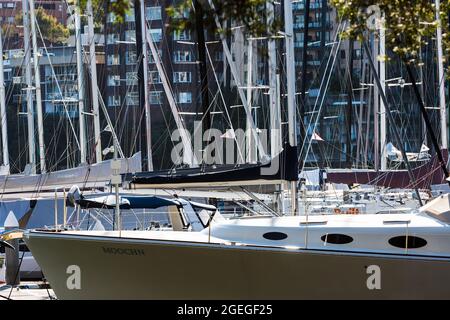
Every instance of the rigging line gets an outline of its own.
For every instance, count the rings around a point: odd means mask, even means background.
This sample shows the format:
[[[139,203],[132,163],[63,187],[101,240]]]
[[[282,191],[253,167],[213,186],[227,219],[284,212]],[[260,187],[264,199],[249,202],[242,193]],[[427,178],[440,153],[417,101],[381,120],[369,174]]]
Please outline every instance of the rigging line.
[[[326,65],[324,74],[321,80],[321,82],[319,88],[319,93],[317,96],[312,112],[313,115],[317,112],[317,108],[318,102],[320,98],[320,93],[322,92],[322,88],[325,81],[326,75],[327,75],[330,62],[332,60],[333,54],[333,49],[334,49],[337,38],[339,35],[339,30],[342,25],[340,22],[336,31],[335,37],[333,41],[333,45],[330,51],[330,55],[328,57]],[[308,128],[304,128],[304,132],[308,133],[308,131],[315,116],[312,116],[308,124]],[[303,154],[303,150],[307,141],[306,142],[307,138],[302,142],[302,146],[299,155],[300,158]],[[330,70],[330,75],[327,76],[331,78],[331,72]],[[297,108],[297,113],[299,113],[299,108]],[[336,49],[335,55],[337,55],[337,51]],[[310,88],[312,88],[312,84],[311,83]],[[322,94],[325,95],[325,93]],[[307,156],[306,154],[305,157]]]
[[[211,69],[212,67],[213,71],[214,78],[217,84],[217,88],[220,94],[220,97],[222,101],[224,107],[225,113],[228,119],[227,119],[231,129],[234,133],[234,129],[233,124],[231,120],[230,114],[228,111],[227,104],[225,100],[219,80],[217,77],[217,74],[212,60],[211,57],[208,46],[206,46],[206,53],[208,56],[209,63],[211,64]],[[239,154],[242,160],[243,158],[242,153],[237,140],[236,136],[235,134],[234,139],[236,142]]]
[[[339,41],[336,46],[336,50],[334,56],[334,58],[331,50],[330,54],[329,59],[327,63],[327,66],[325,70],[327,70],[332,57],[333,59],[331,67],[328,73],[328,78],[326,81],[325,89],[322,95],[322,100],[320,104],[314,124],[313,131],[316,129],[320,116],[320,112],[322,108],[325,97],[332,74],[336,60],[337,56],[337,52],[339,49],[342,39],[343,38],[339,37]],[[299,160],[303,153],[303,149],[307,143],[307,147],[305,157],[306,157],[309,152],[310,147],[312,139],[312,135],[309,142],[305,141],[302,143],[302,147],[300,151],[300,155]],[[325,72],[323,79],[322,77],[322,82],[319,88],[319,93],[321,92],[325,81],[325,76],[327,72]],[[318,102],[320,98],[320,94],[318,94],[313,111],[316,112]],[[312,116],[306,132],[308,133],[310,128],[313,121],[314,116]],[[340,32],[336,32],[336,37],[333,42],[335,43]],[[302,164],[301,169],[303,169],[305,162],[305,158],[301,162]],[[339,23],[338,30],[341,25]],[[308,138],[304,139],[308,141]],[[334,49],[335,44],[333,44]],[[346,25],[344,24],[343,28]]]
[[[311,132],[315,132],[318,123],[320,118],[320,114],[322,109],[326,94],[326,93],[328,89],[331,78],[332,71],[334,68],[337,56],[337,51],[334,57],[333,62],[331,66],[330,73],[327,80],[320,104],[319,109],[317,113],[316,119],[313,127],[313,131]],[[306,151],[306,155],[308,154],[311,147],[312,138],[312,134],[308,142]],[[306,159],[305,157],[302,161],[302,167],[303,169]],[[337,48],[339,48],[341,42],[340,38]],[[308,127],[308,132],[311,127],[311,123]],[[303,147],[304,143],[302,146],[302,150],[303,152]],[[308,140],[308,138],[305,139]]]
[[[37,22],[36,17],[34,23],[35,23],[41,39],[43,42],[44,49],[46,52],[47,56],[52,72],[53,75],[56,81],[57,88],[62,98],[63,100],[64,99],[60,85],[55,73],[53,65],[48,51],[44,40],[38,23]],[[70,115],[68,111],[67,106],[64,100],[62,102],[62,103],[67,114],[68,119],[75,138],[78,148],[81,149],[79,141],[72,122],[70,118]]]
[[[134,92],[133,88],[135,88],[135,84],[131,83],[131,84],[126,86],[126,91],[125,98],[122,102],[115,120],[115,127],[118,127],[119,125],[120,120],[122,111],[125,109],[126,114],[130,107],[128,104],[125,107],[127,95],[131,92]],[[125,134],[126,123],[125,118],[118,133],[121,139]],[[136,65],[132,72],[137,74],[137,69],[139,68],[139,64],[140,64],[143,57],[143,56],[142,52],[138,57]],[[135,143],[133,143],[134,146],[130,148],[130,152],[133,153],[132,149],[133,151],[135,144],[136,146],[138,136],[140,135],[139,130],[137,130],[135,136]],[[141,124],[142,118],[140,115],[140,119],[139,124]],[[143,110],[141,110],[142,114]],[[111,139],[110,137],[110,141],[111,143]]]
[[[170,81],[168,81],[168,87],[170,92],[172,96],[176,96],[174,94],[175,90],[172,87],[172,85]],[[169,79],[167,70],[164,63],[160,63],[161,67],[167,78],[168,79]],[[152,29],[151,26],[148,21],[146,21],[148,33]],[[162,61],[162,58],[158,47],[157,49],[159,50],[156,50],[160,61]],[[180,113],[180,107],[179,109],[178,103],[175,103],[175,107],[178,113],[179,111]],[[151,36],[150,40],[154,41],[153,38],[153,36]],[[181,117],[183,123],[185,123],[184,119]],[[171,62],[170,62],[172,67],[173,67]],[[171,61],[171,59],[168,60]]]

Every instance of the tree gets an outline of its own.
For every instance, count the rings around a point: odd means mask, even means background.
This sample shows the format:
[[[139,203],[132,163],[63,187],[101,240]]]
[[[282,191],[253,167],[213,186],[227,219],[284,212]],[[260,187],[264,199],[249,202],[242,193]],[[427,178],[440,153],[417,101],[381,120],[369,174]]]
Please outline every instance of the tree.
[[[42,7],[36,8],[36,19],[43,38],[48,41],[55,44],[59,44],[66,43],[69,36],[69,30],[54,17],[46,13],[46,11]],[[22,14],[18,14],[15,18],[17,23],[21,24],[23,22],[23,18]]]
[[[350,38],[358,38],[361,40],[366,30],[371,29],[374,24],[376,19],[383,16],[386,30],[386,47],[396,54],[405,62],[410,64],[420,62],[420,48],[425,45],[430,38],[435,36],[438,23],[436,19],[436,10],[434,2],[429,0],[331,0],[331,4],[336,7],[339,15],[342,19],[346,20],[349,24],[343,34]],[[443,32],[444,54],[447,61],[450,56],[450,36],[448,23],[449,19],[450,2],[447,0],[441,0],[440,9],[440,15],[441,25]]]
[[[206,29],[223,32],[228,30],[217,30],[215,19],[217,17],[221,25],[226,25],[223,23],[231,18],[238,25],[242,25],[246,27],[247,32],[253,35],[263,35],[276,33],[280,28],[280,19],[275,19],[268,25],[267,13],[264,6],[268,3],[276,4],[276,0],[197,0],[202,9],[202,20]],[[195,12],[192,0],[179,0],[172,6],[165,9],[171,18],[169,26],[176,30],[195,29],[196,24],[195,17]],[[118,0],[114,1],[107,1],[108,11],[114,13],[116,18],[116,23],[123,23],[125,16],[131,9],[132,0]],[[103,2],[102,0],[93,0],[93,6],[101,6]],[[86,7],[87,0],[80,0],[80,6],[82,9]],[[72,0],[69,2],[72,4],[76,1]]]

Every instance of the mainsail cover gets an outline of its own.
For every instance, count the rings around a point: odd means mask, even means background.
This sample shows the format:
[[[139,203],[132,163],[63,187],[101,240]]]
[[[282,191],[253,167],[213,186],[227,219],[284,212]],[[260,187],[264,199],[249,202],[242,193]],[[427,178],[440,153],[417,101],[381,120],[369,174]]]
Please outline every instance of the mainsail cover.
[[[269,184],[276,184],[285,181],[298,181],[297,148],[286,144],[282,152],[266,163],[252,164],[229,165],[203,166],[196,168],[191,168],[138,173],[125,175],[125,180],[129,182],[129,188],[143,188],[148,187],[152,188],[199,187],[228,186],[260,185]]]
[[[2,193],[15,192],[36,192],[58,188],[69,188],[75,184],[87,187],[100,187],[110,182],[112,173],[111,164],[111,160],[105,160],[100,163],[85,165],[73,168],[40,174],[29,175],[21,174],[4,175],[0,177],[0,190]],[[118,159],[120,162],[120,174],[125,174],[139,172],[142,170],[141,161],[141,153],[139,152],[130,158]]]

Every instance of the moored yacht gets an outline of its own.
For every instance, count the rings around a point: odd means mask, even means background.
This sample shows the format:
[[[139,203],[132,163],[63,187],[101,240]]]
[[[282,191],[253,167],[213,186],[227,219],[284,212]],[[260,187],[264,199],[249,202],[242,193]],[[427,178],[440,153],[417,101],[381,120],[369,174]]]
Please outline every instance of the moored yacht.
[[[450,298],[450,216],[450,194],[434,200],[419,210],[407,214],[375,215],[342,215],[244,218],[237,220],[226,220],[211,206],[193,203],[189,224],[183,218],[184,210],[180,211],[178,228],[173,231],[45,231],[33,230],[25,233],[24,238],[59,299],[318,299],[417,299],[421,298],[440,299]]]

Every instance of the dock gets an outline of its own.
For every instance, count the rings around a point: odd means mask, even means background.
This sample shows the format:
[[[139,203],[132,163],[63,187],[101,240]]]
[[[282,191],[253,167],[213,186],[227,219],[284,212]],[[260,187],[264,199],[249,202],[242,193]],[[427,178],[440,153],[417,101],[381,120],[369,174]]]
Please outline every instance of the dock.
[[[41,281],[37,282],[31,281],[22,281],[19,286],[12,287],[3,283],[2,285],[0,282],[0,301],[3,300],[57,300],[56,296],[53,291],[48,284]]]

